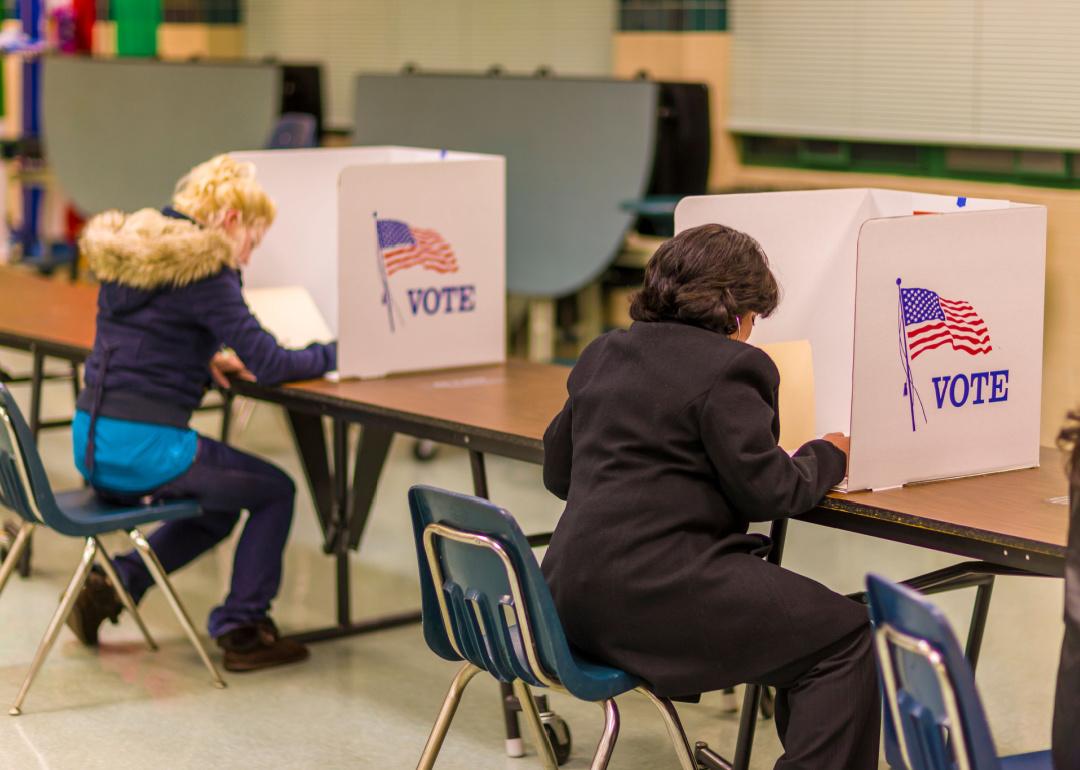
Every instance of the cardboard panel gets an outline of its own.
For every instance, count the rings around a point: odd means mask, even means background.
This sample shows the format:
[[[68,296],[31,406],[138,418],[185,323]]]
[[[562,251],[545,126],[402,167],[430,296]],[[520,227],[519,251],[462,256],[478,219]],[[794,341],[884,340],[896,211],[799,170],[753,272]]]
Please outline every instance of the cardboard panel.
[[[237,159],[255,163],[257,180],[278,206],[277,219],[253,254],[252,263],[244,270],[245,285],[255,288],[289,286],[303,286],[312,296],[335,334],[339,330],[338,292],[338,183],[341,172],[348,166],[371,164],[393,164],[441,160],[449,162],[486,157],[463,153],[440,153],[436,150],[387,147],[351,147],[291,150],[273,150],[232,153]]]
[[[858,247],[852,415],[852,450],[848,489],[879,488],[917,481],[1038,465],[1045,267],[1046,209],[1018,206],[1011,209],[875,220],[862,226]]]
[[[468,161],[362,165],[347,168],[341,174],[339,206],[339,300],[340,314],[339,371],[342,376],[373,377],[390,373],[500,362],[505,359],[505,172],[502,158],[487,158]]]
[[[880,189],[853,189],[685,198],[676,210],[676,230],[719,222],[754,235],[764,247],[784,292],[780,308],[772,318],[761,320],[754,330],[754,344],[809,338],[816,375],[816,434],[851,428],[852,447],[849,489],[886,487],[916,481],[1024,467],[1038,463],[1046,230],[1046,209],[1001,200],[920,194]],[[922,333],[931,334],[932,349],[917,350],[910,360],[904,342],[923,345]]]
[[[753,340],[756,344],[802,339],[812,341],[817,387],[816,432],[849,431],[852,347],[854,325],[855,248],[859,226],[870,217],[896,213],[911,213],[906,203],[889,207],[890,199],[877,200],[865,189],[690,197],[678,203],[675,219],[676,232],[707,223],[720,223],[754,236],[763,247],[782,289],[782,301],[775,315],[756,323]]]

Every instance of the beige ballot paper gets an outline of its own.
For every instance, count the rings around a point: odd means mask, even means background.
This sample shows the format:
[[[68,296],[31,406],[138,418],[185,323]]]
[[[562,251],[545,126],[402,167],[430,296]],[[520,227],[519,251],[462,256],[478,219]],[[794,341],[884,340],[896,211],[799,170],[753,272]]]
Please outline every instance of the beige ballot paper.
[[[303,348],[313,342],[327,343],[333,340],[333,335],[326,321],[307,289],[300,286],[245,289],[243,293],[247,303],[261,325],[275,337],[281,346],[288,348]]]
[[[812,349],[808,339],[766,344],[759,346],[775,363],[780,373],[779,405],[780,435],[779,445],[790,453],[817,436],[815,430],[815,399]]]

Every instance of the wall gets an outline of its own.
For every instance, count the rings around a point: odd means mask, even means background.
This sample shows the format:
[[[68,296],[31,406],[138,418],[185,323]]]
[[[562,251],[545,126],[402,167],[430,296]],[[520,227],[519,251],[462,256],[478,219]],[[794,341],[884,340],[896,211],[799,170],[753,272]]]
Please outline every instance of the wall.
[[[615,0],[354,0],[247,0],[244,11],[249,55],[326,62],[327,119],[331,128],[352,126],[352,79],[359,72],[395,72],[408,62],[427,70],[483,71],[496,64],[508,72],[529,73],[544,65],[560,75],[608,76],[611,70],[611,44],[616,18]]]
[[[733,184],[737,166],[736,146],[727,128],[731,36],[725,32],[620,32],[615,35],[613,48],[615,77],[634,77],[644,69],[652,79],[703,82],[709,85],[712,128],[712,160],[709,182],[710,188],[722,188]]]

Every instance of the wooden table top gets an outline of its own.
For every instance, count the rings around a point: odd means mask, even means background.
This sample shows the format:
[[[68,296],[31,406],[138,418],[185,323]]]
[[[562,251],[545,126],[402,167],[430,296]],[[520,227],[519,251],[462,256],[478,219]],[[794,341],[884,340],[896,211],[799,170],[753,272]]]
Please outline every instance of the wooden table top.
[[[97,287],[92,284],[45,278],[31,272],[11,267],[0,267],[0,337],[10,344],[22,347],[38,344],[71,354],[88,355],[94,342],[97,295]]]
[[[568,367],[511,360],[503,364],[397,375],[375,380],[346,380],[335,382],[323,379],[287,385],[279,390],[288,399],[310,400],[354,416],[392,423],[407,423],[437,432],[441,430],[463,438],[453,442],[468,446],[468,437],[494,440],[520,449],[524,454],[509,452],[511,456],[538,462],[542,460],[542,436],[549,423],[565,402]]]
[[[921,483],[891,490],[829,495],[818,511],[804,518],[813,521],[828,512],[840,512],[846,516],[865,517],[979,541],[989,546],[999,546],[1001,551],[1017,547],[1056,559],[1064,558],[1069,520],[1068,483],[1062,452],[1045,447],[1041,452],[1040,468],[1005,472],[952,480]]]

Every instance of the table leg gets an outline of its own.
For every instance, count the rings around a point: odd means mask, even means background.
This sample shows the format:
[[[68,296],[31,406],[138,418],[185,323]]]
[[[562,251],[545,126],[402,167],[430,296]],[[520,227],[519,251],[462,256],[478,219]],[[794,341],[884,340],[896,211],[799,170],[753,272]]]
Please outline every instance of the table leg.
[[[321,416],[288,410],[286,414],[296,447],[301,460],[308,488],[311,494],[324,539],[324,550],[328,553],[332,552],[330,533],[333,510],[333,481],[328,460],[327,439]]]
[[[347,526],[346,520],[349,501],[348,441],[349,425],[341,419],[334,419],[332,432],[333,442],[334,493],[332,525],[330,531],[331,544],[337,563],[336,593],[337,597],[337,621],[339,627],[348,627],[351,623],[350,573],[348,542],[344,536]]]
[[[349,466],[348,422],[334,419],[331,441],[332,468],[328,456],[327,437],[321,417],[289,410],[288,417],[324,536],[324,551],[335,557],[336,621],[334,626],[296,634],[291,637],[306,643],[352,636],[415,623],[420,620],[420,613],[414,610],[353,622],[351,615],[351,572],[349,558],[353,532],[359,542],[381,468],[393,434],[366,429],[355,463],[359,472],[350,481]],[[363,522],[354,520],[358,511]]]
[[[394,435],[393,431],[366,426],[362,430],[353,473],[352,496],[348,512],[348,545],[351,550],[357,550],[368,521],[380,478]]]
[[[36,440],[41,427],[41,418],[44,375],[44,363],[45,357],[40,348],[35,345],[31,349],[33,360],[32,366],[31,385],[30,416],[29,425],[31,433]]]
[[[990,575],[987,582],[978,586],[965,651],[973,672],[977,666],[986,624],[994,583],[994,576]]]
[[[76,361],[71,361],[71,370],[73,394],[76,403],[79,397],[81,389],[79,363]]]

